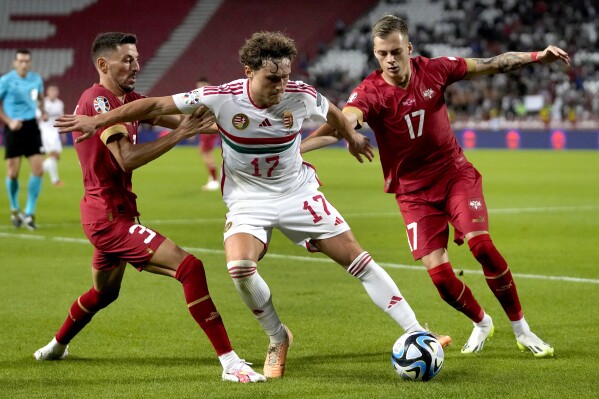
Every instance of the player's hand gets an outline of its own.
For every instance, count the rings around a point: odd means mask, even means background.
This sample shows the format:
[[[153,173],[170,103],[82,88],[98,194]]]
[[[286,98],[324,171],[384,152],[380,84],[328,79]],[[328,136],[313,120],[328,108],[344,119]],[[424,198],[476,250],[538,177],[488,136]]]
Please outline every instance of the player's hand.
[[[199,129],[198,132],[202,134],[214,134],[219,132],[216,126],[216,118],[212,111],[207,107],[202,105],[191,115],[191,119],[192,118],[200,120],[202,124]]]
[[[177,131],[177,134],[181,134],[185,138],[190,138],[195,136],[201,131],[209,126],[214,123],[212,118],[207,115],[207,119],[201,116],[196,118],[195,113],[194,114],[186,116],[177,128],[173,132]]]
[[[61,134],[77,131],[83,134],[74,141],[77,143],[81,142],[93,136],[96,132],[97,128],[94,122],[94,118],[86,115],[74,115],[63,115],[57,118],[54,127],[58,128]]]
[[[353,136],[353,140],[350,142],[348,140],[348,149],[351,154],[361,163],[363,163],[362,155],[365,156],[371,163],[374,156],[374,150],[370,142],[369,138],[361,134],[357,133]]]
[[[546,49],[538,53],[538,59],[540,63],[551,63],[560,60],[567,66],[570,67],[571,63],[570,57],[567,52],[558,47],[553,45],[549,45]]]
[[[13,119],[9,122],[8,126],[11,131],[17,131],[21,129],[23,125],[23,124],[22,120],[17,119]]]

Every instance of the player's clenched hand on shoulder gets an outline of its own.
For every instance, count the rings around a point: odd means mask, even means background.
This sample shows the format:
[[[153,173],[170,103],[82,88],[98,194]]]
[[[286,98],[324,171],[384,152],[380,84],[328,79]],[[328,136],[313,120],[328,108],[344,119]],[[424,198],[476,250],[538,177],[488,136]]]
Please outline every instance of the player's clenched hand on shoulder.
[[[210,111],[207,107],[202,105],[196,110],[194,112],[190,117],[200,120],[202,124],[199,128],[201,134],[214,134],[219,132],[216,123],[216,118],[212,111]]]

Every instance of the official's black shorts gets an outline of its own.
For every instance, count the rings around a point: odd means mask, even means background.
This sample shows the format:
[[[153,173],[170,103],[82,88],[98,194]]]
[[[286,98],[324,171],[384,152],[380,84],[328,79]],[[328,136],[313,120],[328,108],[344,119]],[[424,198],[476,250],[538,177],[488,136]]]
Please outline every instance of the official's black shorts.
[[[36,119],[23,121],[23,125],[20,130],[14,131],[10,130],[8,126],[5,126],[4,134],[5,152],[5,159],[14,158],[23,156],[27,157],[38,154],[44,154],[45,152],[42,143],[41,134]]]

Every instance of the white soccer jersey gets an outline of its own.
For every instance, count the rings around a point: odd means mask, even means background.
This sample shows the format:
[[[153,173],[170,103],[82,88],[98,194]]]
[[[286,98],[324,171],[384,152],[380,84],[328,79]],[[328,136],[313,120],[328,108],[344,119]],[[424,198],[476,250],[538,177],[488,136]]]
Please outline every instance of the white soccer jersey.
[[[219,86],[206,86],[187,93],[182,93],[172,96],[181,113],[191,114],[203,104],[207,106],[215,115],[222,140],[223,164],[223,198],[229,207],[233,201],[244,199],[254,199],[275,198],[312,183],[318,184],[314,170],[310,165],[304,162],[300,154],[301,132],[302,123],[306,118],[325,123],[329,105],[328,100],[317,92],[314,88],[300,81],[289,81],[285,92],[280,103],[267,108],[260,108],[253,103],[249,93],[249,79],[241,79]]]

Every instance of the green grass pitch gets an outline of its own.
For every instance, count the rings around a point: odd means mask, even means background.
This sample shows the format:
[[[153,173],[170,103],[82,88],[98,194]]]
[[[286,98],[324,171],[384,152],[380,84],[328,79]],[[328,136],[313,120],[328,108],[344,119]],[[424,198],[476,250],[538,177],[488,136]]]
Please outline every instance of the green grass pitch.
[[[515,276],[527,321],[536,333],[555,347],[555,357],[541,360],[517,349],[509,323],[484,281],[480,269],[466,247],[449,246],[453,268],[465,270],[463,277],[485,309],[494,317],[497,332],[481,354],[462,356],[459,350],[471,332],[472,323],[441,300],[423,268],[410,257],[401,218],[392,195],[384,194],[379,162],[360,165],[341,149],[328,149],[306,154],[305,159],[317,167],[325,195],[346,218],[362,246],[388,271],[414,309],[421,323],[427,322],[433,330],[454,336],[454,345],[445,351],[445,364],[439,375],[427,384],[401,381],[390,366],[391,346],[403,331],[370,301],[359,282],[320,254],[309,254],[277,232],[258,270],[270,285],[281,319],[293,330],[296,340],[289,353],[286,378],[250,386],[221,382],[221,368],[207,339],[187,312],[179,282],[128,268],[119,300],[101,312],[71,343],[69,359],[59,362],[36,363],[31,354],[50,340],[65,318],[72,302],[91,285],[90,264],[92,249],[80,228],[78,204],[82,194],[81,173],[72,146],[65,150],[59,168],[65,187],[53,187],[46,176],[37,211],[38,231],[32,232],[10,226],[5,188],[0,196],[0,349],[0,398],[411,398],[581,398],[597,396],[599,301],[599,152],[584,151],[471,151],[466,154],[483,174],[493,240],[508,261]],[[221,241],[225,208],[218,193],[200,191],[207,178],[195,147],[179,147],[134,173],[134,190],[138,195],[142,222],[174,240],[204,261],[211,291],[237,352],[261,370],[268,339],[238,296],[226,270]],[[25,162],[21,175],[23,205],[29,168]]]

